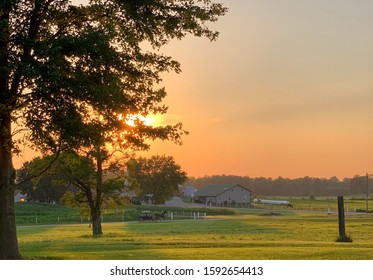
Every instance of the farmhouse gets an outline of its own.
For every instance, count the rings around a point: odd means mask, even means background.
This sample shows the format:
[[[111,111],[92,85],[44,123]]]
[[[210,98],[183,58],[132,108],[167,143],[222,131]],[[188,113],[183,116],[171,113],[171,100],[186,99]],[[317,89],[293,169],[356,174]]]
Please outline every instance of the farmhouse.
[[[234,185],[209,185],[199,190],[195,194],[195,200],[203,203],[207,205],[228,206],[233,206],[237,205],[248,206],[251,200],[251,191],[245,187],[238,184]]]

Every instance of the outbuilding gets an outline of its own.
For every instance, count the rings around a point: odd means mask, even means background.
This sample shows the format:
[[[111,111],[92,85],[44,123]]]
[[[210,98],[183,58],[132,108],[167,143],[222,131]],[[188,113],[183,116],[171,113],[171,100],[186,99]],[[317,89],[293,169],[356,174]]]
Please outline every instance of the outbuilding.
[[[251,190],[238,184],[234,185],[209,185],[199,190],[195,193],[195,197],[196,201],[198,201],[207,205],[226,206],[239,206],[246,207],[250,204],[251,198]]]

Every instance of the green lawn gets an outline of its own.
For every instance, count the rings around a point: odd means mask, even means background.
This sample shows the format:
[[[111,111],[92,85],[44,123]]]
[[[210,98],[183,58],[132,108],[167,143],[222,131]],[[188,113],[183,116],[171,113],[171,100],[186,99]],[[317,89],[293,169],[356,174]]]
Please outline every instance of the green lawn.
[[[334,215],[293,212],[285,212],[280,216],[260,216],[258,211],[247,211],[247,214],[224,216],[214,216],[215,219],[171,221],[152,223],[129,222],[125,223],[103,223],[104,236],[97,238],[93,238],[87,224],[68,225],[30,226],[18,226],[18,232],[20,249],[23,256],[30,259],[134,259],[144,260],[179,259],[185,260],[192,259],[320,259],[373,259],[373,216],[359,215],[347,215],[346,220],[346,232],[353,239],[353,243],[339,243],[335,241],[338,236],[338,218]]]

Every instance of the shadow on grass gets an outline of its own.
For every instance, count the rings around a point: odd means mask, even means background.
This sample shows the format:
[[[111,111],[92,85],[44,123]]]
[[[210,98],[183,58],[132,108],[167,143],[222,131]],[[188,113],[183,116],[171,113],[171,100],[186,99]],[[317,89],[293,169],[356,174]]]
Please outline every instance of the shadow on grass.
[[[134,233],[151,236],[159,235],[164,236],[173,236],[180,234],[183,238],[186,235],[202,235],[206,234],[225,235],[227,236],[241,234],[245,235],[250,234],[277,234],[282,232],[281,230],[273,227],[266,227],[260,226],[254,223],[250,223],[246,220],[234,219],[225,219],[223,220],[199,220],[177,221],[169,221],[158,223],[131,223],[126,226],[127,230]]]

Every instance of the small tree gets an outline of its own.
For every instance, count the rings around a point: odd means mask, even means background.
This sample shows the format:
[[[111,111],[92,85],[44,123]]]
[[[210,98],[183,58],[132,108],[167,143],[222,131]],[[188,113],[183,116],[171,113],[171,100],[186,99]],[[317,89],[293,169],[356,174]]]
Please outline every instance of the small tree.
[[[89,156],[83,156],[70,152],[63,152],[43,176],[36,179],[32,180],[34,184],[38,184],[44,178],[49,178],[52,186],[56,186],[65,185],[75,189],[75,191],[67,191],[60,201],[67,205],[79,208],[85,212],[88,208],[92,224],[92,233],[97,236],[103,234],[101,222],[101,209],[104,204],[109,205],[121,205],[124,201],[121,196],[123,192],[131,190],[131,185],[125,184],[125,177],[124,172],[120,172],[113,164],[99,173],[95,166],[94,162]],[[38,173],[53,160],[53,156],[48,156],[43,158],[38,158],[34,160],[27,166],[30,173]]]
[[[179,185],[183,184],[187,179],[187,174],[182,170],[180,165],[176,163],[173,157],[165,155],[161,156],[153,156],[149,159],[141,157],[136,160],[129,161],[128,168],[129,177],[134,178],[139,185],[140,195],[144,201],[150,198],[154,204],[162,204],[173,196],[179,193]]]

